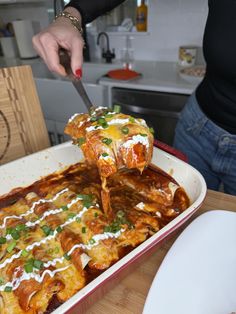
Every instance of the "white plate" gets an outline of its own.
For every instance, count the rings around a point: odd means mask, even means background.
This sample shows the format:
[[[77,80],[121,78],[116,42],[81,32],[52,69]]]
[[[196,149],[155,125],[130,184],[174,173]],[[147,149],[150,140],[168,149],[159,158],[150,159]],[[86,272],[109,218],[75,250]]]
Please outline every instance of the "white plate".
[[[162,263],[155,277],[149,292],[144,308],[143,314],[229,314],[236,311],[236,213],[228,211],[213,210],[202,215],[195,219],[182,233],[171,248]]]

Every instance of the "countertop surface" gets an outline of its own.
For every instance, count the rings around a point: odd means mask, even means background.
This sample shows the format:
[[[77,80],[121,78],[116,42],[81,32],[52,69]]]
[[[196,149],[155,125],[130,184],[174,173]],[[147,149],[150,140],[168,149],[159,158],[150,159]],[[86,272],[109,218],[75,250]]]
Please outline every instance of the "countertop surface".
[[[107,77],[103,77],[99,80],[100,84],[113,87],[113,86],[126,88],[146,90],[162,92],[183,94],[190,95],[195,89],[200,82],[200,80],[190,77],[187,79],[182,77],[179,72],[179,68],[177,64],[173,62],[138,61],[133,64],[133,69],[139,73],[141,73],[140,77],[127,81],[115,80]]]
[[[137,314],[142,313],[146,298],[152,282],[158,269],[160,266],[166,254],[176,239],[187,225],[198,216],[210,210],[227,210],[236,212],[236,196],[227,195],[223,193],[210,190],[208,190],[207,195],[203,204],[201,207],[183,226],[173,233],[163,241],[153,250],[152,254],[140,263],[140,265],[135,268],[114,286],[86,311],[87,314],[102,314],[106,313],[123,314]],[[171,301],[170,297],[166,296]]]
[[[117,60],[111,64],[107,64],[100,60],[91,62],[85,62],[83,66],[84,80],[85,84],[87,71],[90,74],[95,73],[99,73],[100,77],[96,80],[97,84],[110,87],[118,87],[154,91],[184,94],[188,95],[193,92],[200,81],[192,78],[187,79],[182,77],[179,73],[179,66],[174,62],[148,61],[136,61],[132,64],[132,68],[137,72],[141,73],[141,77],[127,81],[123,81],[111,79],[104,76],[109,70],[122,68],[122,64]],[[39,58],[20,60],[22,59],[8,58],[0,57],[0,67],[6,67],[22,65],[31,65],[34,77],[39,78],[57,79],[57,77],[49,71],[43,61]]]

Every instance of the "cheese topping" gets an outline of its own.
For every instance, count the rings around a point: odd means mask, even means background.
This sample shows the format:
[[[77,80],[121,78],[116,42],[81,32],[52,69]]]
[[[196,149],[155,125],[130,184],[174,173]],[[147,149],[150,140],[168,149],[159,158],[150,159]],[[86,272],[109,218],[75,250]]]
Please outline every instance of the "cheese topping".
[[[36,206],[42,203],[51,203],[55,201],[60,195],[68,191],[68,188],[66,188],[59,192],[51,199],[41,199],[33,203],[32,207],[25,213],[18,215],[19,216],[13,215],[4,217],[2,226],[1,224],[0,227],[0,229],[2,229],[6,227],[6,224],[7,220],[14,218],[15,219],[22,219],[20,218],[25,217],[33,213]]]

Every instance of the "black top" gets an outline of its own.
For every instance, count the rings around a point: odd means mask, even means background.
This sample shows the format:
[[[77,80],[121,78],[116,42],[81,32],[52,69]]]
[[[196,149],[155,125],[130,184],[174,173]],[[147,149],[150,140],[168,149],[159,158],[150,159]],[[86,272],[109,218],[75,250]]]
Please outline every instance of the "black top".
[[[111,10],[126,0],[75,0],[71,0],[67,6],[70,6],[76,8],[80,13],[82,17],[83,24],[86,24],[91,22],[99,16],[102,15]]]
[[[196,96],[199,104],[204,113],[216,124],[222,128],[233,134],[236,134],[236,0],[209,0],[209,10],[203,41],[203,49],[204,55],[207,65],[206,73],[205,77],[197,89]]]

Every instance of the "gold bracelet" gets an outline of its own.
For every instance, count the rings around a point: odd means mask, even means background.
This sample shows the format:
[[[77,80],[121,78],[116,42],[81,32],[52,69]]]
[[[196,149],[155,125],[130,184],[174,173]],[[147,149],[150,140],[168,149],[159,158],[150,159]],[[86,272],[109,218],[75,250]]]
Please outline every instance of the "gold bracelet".
[[[72,15],[68,12],[66,11],[62,11],[64,12],[61,12],[57,15],[56,16],[54,20],[54,21],[58,19],[60,17],[64,17],[70,20],[71,24],[78,30],[82,37],[83,35],[83,28],[82,28],[80,20],[76,17]]]

